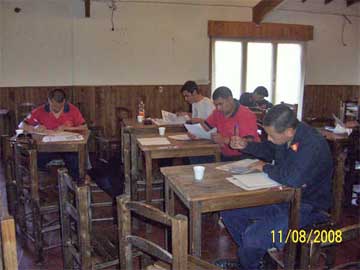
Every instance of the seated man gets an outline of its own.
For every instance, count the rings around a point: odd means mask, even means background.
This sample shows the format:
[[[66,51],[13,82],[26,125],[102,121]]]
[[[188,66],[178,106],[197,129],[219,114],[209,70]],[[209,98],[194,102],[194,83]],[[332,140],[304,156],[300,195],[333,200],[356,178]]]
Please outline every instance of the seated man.
[[[226,87],[219,87],[214,92],[212,97],[216,108],[210,116],[205,120],[204,125],[207,130],[214,128],[217,128],[217,133],[212,135],[212,141],[221,145],[222,159],[224,161],[237,160],[243,157],[242,152],[229,148],[230,138],[235,135],[256,141],[259,141],[257,130],[256,117],[247,107],[240,105],[238,101],[233,98],[231,90]]]
[[[331,182],[333,170],[332,156],[328,145],[323,136],[310,126],[298,121],[292,110],[283,105],[275,105],[266,115],[264,119],[264,127],[268,135],[269,140],[261,143],[249,142],[238,136],[233,137],[230,144],[233,149],[239,149],[243,152],[251,154],[265,161],[256,162],[250,166],[265,173],[272,179],[281,184],[302,189],[302,194],[300,210],[300,227],[323,221],[325,218],[320,211],[329,209],[331,202]],[[258,269],[262,258],[271,246],[282,247],[285,243],[273,243],[270,234],[271,230],[277,231],[282,230],[285,238],[288,226],[288,203],[232,210],[222,212],[221,216],[226,227],[238,245],[238,261],[220,259],[215,263],[224,269],[238,265],[238,269]]]
[[[240,104],[251,108],[254,109],[266,110],[272,107],[273,105],[272,103],[264,99],[269,96],[268,91],[264,86],[259,86],[252,92],[254,93],[249,93],[247,92],[242,94],[240,98]]]
[[[191,119],[191,123],[197,123],[201,122],[209,116],[215,108],[213,102],[208,98],[201,95],[198,85],[193,81],[187,81],[180,90],[184,98],[187,103],[191,104],[192,108],[192,113],[182,112],[178,113],[178,115],[188,115]]]
[[[66,93],[61,89],[54,89],[48,93],[48,101],[47,103],[36,108],[30,113],[24,121],[19,124],[19,128],[22,128],[24,131],[32,133],[36,132],[45,133],[51,133],[55,131],[61,131],[66,130],[70,131],[75,130],[86,130],[87,126],[81,112],[72,104],[66,101]],[[63,159],[68,169],[71,176],[75,179],[79,179],[78,158],[78,153],[40,153],[38,156],[38,165],[40,168],[44,168],[48,162],[59,157]]]

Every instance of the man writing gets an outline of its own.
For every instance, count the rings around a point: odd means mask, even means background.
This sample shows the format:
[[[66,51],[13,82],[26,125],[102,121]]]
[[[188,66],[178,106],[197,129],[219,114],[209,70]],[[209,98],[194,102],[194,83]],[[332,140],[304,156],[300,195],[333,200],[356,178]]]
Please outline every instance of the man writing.
[[[323,136],[314,129],[303,123],[299,122],[291,109],[283,105],[275,105],[266,115],[264,119],[264,127],[268,135],[269,141],[260,143],[248,142],[237,136],[231,138],[230,147],[255,156],[263,160],[253,163],[251,167],[265,173],[272,179],[284,185],[297,188],[302,188],[302,196],[300,210],[300,227],[323,221],[325,217],[321,215],[321,211],[329,209],[331,202],[331,182],[333,170],[333,164],[330,150]],[[238,260],[219,260],[215,263],[224,269],[228,269],[235,266],[235,269],[259,269],[261,260],[269,248],[273,245],[270,234],[271,230],[281,230],[286,233],[288,226],[288,204],[276,204],[265,206],[225,211],[221,213],[222,218],[225,225],[236,242],[239,246],[238,253]],[[276,247],[280,247],[285,243],[275,243]]]
[[[201,122],[209,116],[215,108],[213,102],[209,98],[205,97],[200,93],[198,85],[193,81],[187,81],[180,90],[184,98],[187,103],[191,104],[192,108],[192,113],[182,112],[178,113],[178,115],[184,116],[186,115],[190,117],[192,123],[197,123]]]
[[[19,128],[21,128],[25,131],[31,133],[40,133],[51,134],[56,132],[54,131],[62,131],[66,130],[70,131],[77,130],[87,130],[87,126],[81,112],[72,104],[67,101],[65,92],[61,89],[54,89],[48,93],[48,101],[47,103],[36,108],[32,111],[24,121],[19,124]],[[78,158],[77,153],[38,153],[38,166],[43,169],[49,161],[61,157],[65,162],[66,166],[67,166],[72,177],[78,179],[79,175],[78,164]]]
[[[222,159],[224,161],[236,160],[243,157],[242,153],[229,147],[230,140],[232,136],[239,136],[247,139],[245,140],[260,141],[257,132],[256,116],[247,107],[240,105],[238,101],[233,98],[231,90],[228,88],[223,86],[216,89],[213,94],[213,99],[215,107],[216,108],[210,116],[205,120],[204,125],[207,130],[214,128],[217,128],[217,133],[212,134],[212,140],[217,144],[221,145]]]

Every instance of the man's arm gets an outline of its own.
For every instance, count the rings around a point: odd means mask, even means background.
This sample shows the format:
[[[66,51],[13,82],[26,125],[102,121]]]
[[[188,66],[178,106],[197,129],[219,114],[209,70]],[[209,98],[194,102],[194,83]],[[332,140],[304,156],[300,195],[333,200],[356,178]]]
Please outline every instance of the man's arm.
[[[272,143],[270,141],[267,141],[263,142],[248,142],[245,147],[245,148],[241,150],[243,153],[247,153],[252,155],[260,159],[265,160],[269,162],[275,159],[275,150],[276,146]]]

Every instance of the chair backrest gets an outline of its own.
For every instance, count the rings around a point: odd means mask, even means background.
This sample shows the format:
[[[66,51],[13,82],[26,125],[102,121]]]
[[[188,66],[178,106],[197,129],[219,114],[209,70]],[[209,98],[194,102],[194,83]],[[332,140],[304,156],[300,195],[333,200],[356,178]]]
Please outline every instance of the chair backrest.
[[[340,103],[339,118],[344,122],[348,121],[349,120],[358,120],[359,114],[359,105],[357,100],[341,100]]]
[[[25,119],[30,112],[36,107],[34,103],[28,102],[24,102],[26,103],[22,103],[18,105],[17,105],[15,113],[15,118],[16,124],[15,122],[16,128],[18,124]]]
[[[13,270],[17,270],[18,268],[17,256],[16,239],[15,223],[13,217],[9,215],[7,210],[2,203],[3,201],[0,195],[0,230],[1,234],[0,241],[0,269]]]
[[[281,102],[281,104],[286,106],[290,108],[290,109],[294,111],[295,115],[297,115],[298,109],[298,104],[291,104],[283,102]]]
[[[187,269],[188,257],[188,224],[187,219],[184,215],[179,215],[172,217],[166,214],[158,209],[144,203],[139,202],[129,201],[129,196],[125,195],[117,197],[117,198],[119,233],[119,254],[120,258],[123,258],[120,263],[120,270],[133,270],[132,259],[133,255],[132,247],[136,247],[137,249],[162,261],[171,264],[173,270],[182,270]],[[145,218],[162,224],[171,227],[171,232],[172,254],[153,242],[147,239],[137,236],[131,234],[131,212],[135,213]]]
[[[83,269],[91,269],[91,251],[90,232],[91,230],[90,191],[88,186],[79,186],[72,180],[67,171],[67,169],[59,169],[58,171],[59,179],[59,196],[60,206],[62,242],[63,253],[64,269],[69,269],[76,268],[76,265]]]
[[[113,257],[106,245],[108,243],[102,242],[104,250],[103,255],[106,260],[98,261],[93,259],[97,249],[93,246],[96,235],[92,230],[92,225],[91,196],[90,187],[87,185],[80,186],[76,184],[68,173],[66,169],[63,168],[58,170],[60,208],[62,241],[64,269],[100,269],[120,264],[118,258]]]

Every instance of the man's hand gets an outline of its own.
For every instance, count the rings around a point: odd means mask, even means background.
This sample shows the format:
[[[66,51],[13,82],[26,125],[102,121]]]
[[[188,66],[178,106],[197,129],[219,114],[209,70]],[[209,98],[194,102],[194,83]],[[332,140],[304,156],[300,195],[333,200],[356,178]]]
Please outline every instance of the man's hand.
[[[348,128],[354,128],[359,126],[359,123],[356,121],[349,121],[345,123],[345,127]]]
[[[48,131],[46,127],[42,125],[36,125],[38,126],[34,126],[33,130],[35,131],[33,132],[47,132]]]
[[[267,163],[263,161],[260,160],[260,161],[255,162],[249,165],[248,168],[253,169],[258,171],[263,172],[263,168]]]
[[[248,140],[240,137],[238,136],[234,136],[232,137],[231,138],[230,143],[230,147],[234,149],[242,150],[242,149],[246,148],[247,144],[248,144]]]
[[[197,137],[193,134],[189,132],[186,134],[188,135],[190,139],[195,140],[200,139]]]
[[[212,140],[216,143],[221,145],[228,144],[230,140],[229,139],[222,136],[221,134],[217,133],[212,133],[211,136]]]

